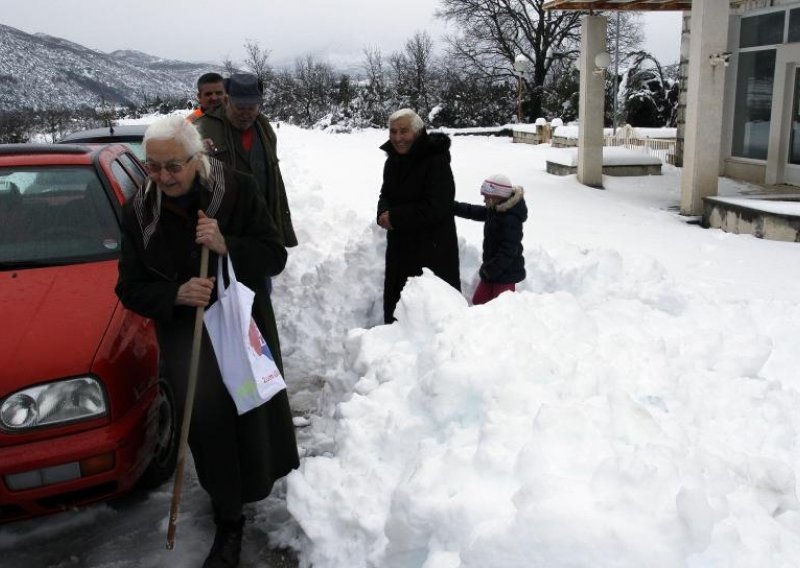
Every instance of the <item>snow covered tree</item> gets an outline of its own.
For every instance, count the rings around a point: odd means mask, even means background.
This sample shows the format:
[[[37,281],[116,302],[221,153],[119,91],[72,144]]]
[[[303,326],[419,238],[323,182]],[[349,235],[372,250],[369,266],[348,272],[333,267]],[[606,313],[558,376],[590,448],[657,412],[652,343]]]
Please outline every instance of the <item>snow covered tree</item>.
[[[542,90],[542,118],[559,118],[566,122],[577,120],[579,105],[579,88],[580,78],[578,69],[569,61],[563,60],[554,65],[552,73]]]
[[[334,101],[336,80],[332,67],[327,63],[318,59],[312,55],[306,55],[305,57],[297,60],[295,64],[294,82],[295,94],[294,98],[301,112],[300,116],[301,124],[312,125],[319,117],[331,112],[332,108],[336,106]]]
[[[650,127],[675,126],[677,118],[678,90],[677,65],[663,67],[653,55],[643,51],[633,53],[627,70],[623,77],[621,88],[624,103],[623,107],[626,122],[634,126]]]
[[[332,96],[333,102],[344,107],[348,107],[356,95],[355,86],[352,84],[350,76],[347,74],[340,74],[335,86]]]
[[[284,69],[273,72],[269,83],[265,87],[265,92],[263,108],[267,116],[289,121],[294,122],[300,114],[300,110],[297,101],[297,90],[295,86],[295,78],[292,72],[286,69]]]
[[[432,126],[467,127],[500,125],[506,123],[508,116],[514,113],[516,90],[506,81],[493,81],[480,74],[461,69],[445,68],[440,74],[440,95],[438,104],[431,120]]]

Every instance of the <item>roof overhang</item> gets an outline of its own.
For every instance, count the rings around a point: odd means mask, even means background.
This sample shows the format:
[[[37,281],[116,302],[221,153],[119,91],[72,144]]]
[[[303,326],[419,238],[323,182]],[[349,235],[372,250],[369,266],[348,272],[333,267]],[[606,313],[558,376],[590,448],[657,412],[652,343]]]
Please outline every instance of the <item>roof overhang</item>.
[[[691,10],[692,0],[545,0],[543,8],[547,10],[580,10],[603,11],[686,11]]]

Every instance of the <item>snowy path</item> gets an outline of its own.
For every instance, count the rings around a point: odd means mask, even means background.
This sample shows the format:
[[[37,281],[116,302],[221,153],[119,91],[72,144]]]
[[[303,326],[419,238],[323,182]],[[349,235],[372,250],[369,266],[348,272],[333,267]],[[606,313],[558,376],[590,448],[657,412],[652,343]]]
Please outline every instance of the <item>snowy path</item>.
[[[267,568],[267,542],[293,547],[316,567],[358,566],[447,568],[499,565],[522,568],[535,548],[541,566],[575,565],[616,566],[675,566],[777,566],[800,557],[800,510],[795,487],[800,468],[796,403],[800,403],[798,365],[800,246],[702,230],[674,213],[680,186],[677,169],[665,165],[663,177],[607,178],[604,192],[544,173],[544,150],[496,138],[454,137],[453,164],[459,200],[477,203],[480,180],[499,171],[525,187],[531,216],[525,227],[526,280],[516,293],[481,308],[468,308],[463,297],[427,278],[416,279],[404,298],[406,321],[380,327],[384,240],[373,219],[383,162],[381,130],[335,136],[283,126],[278,130],[279,154],[301,246],[291,250],[286,270],[275,282],[275,305],[304,465],[270,499],[249,507],[242,565]],[[163,549],[171,487],[77,512],[0,527],[0,567],[187,568],[200,565],[213,535],[210,510],[190,471],[178,527],[176,552]],[[470,297],[480,257],[481,225],[459,220],[464,296]],[[284,498],[288,486],[289,506],[303,527],[290,517]],[[736,187],[723,179],[721,194]]]

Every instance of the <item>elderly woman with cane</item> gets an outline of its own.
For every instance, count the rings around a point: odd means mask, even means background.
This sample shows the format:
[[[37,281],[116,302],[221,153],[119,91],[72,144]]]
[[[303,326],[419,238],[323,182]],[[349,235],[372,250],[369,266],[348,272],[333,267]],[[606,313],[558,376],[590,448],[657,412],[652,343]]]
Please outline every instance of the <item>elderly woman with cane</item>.
[[[243,504],[267,498],[275,481],[300,465],[288,399],[285,389],[260,406],[240,416],[224,384],[209,337],[198,325],[198,314],[216,299],[214,280],[201,273],[201,258],[204,247],[210,251],[211,265],[216,267],[217,257],[229,255],[238,279],[256,292],[252,315],[280,370],[282,366],[277,330],[270,298],[265,287],[266,277],[282,272],[288,255],[252,177],[235,171],[204,154],[202,139],[194,127],[180,116],[168,116],[153,123],[144,134],[144,147],[149,181],[124,207],[122,249],[116,291],[125,307],[154,320],[166,379],[173,388],[181,419],[185,412],[191,419],[188,440],[200,484],[210,497],[216,528],[215,539],[203,568],[232,567],[238,566],[244,522]],[[190,365],[194,331],[197,330],[196,365]],[[196,389],[191,386],[190,367],[196,374]],[[193,400],[186,400],[187,390]]]

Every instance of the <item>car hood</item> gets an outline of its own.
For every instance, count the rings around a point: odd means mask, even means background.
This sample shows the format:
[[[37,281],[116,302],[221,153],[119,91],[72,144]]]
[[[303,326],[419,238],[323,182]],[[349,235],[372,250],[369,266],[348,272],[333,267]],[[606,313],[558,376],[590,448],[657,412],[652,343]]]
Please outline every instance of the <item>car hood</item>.
[[[92,362],[118,303],[114,290],[117,275],[116,260],[65,266],[16,270],[0,272],[0,373],[0,392],[9,392],[32,383],[85,373],[91,370]]]

